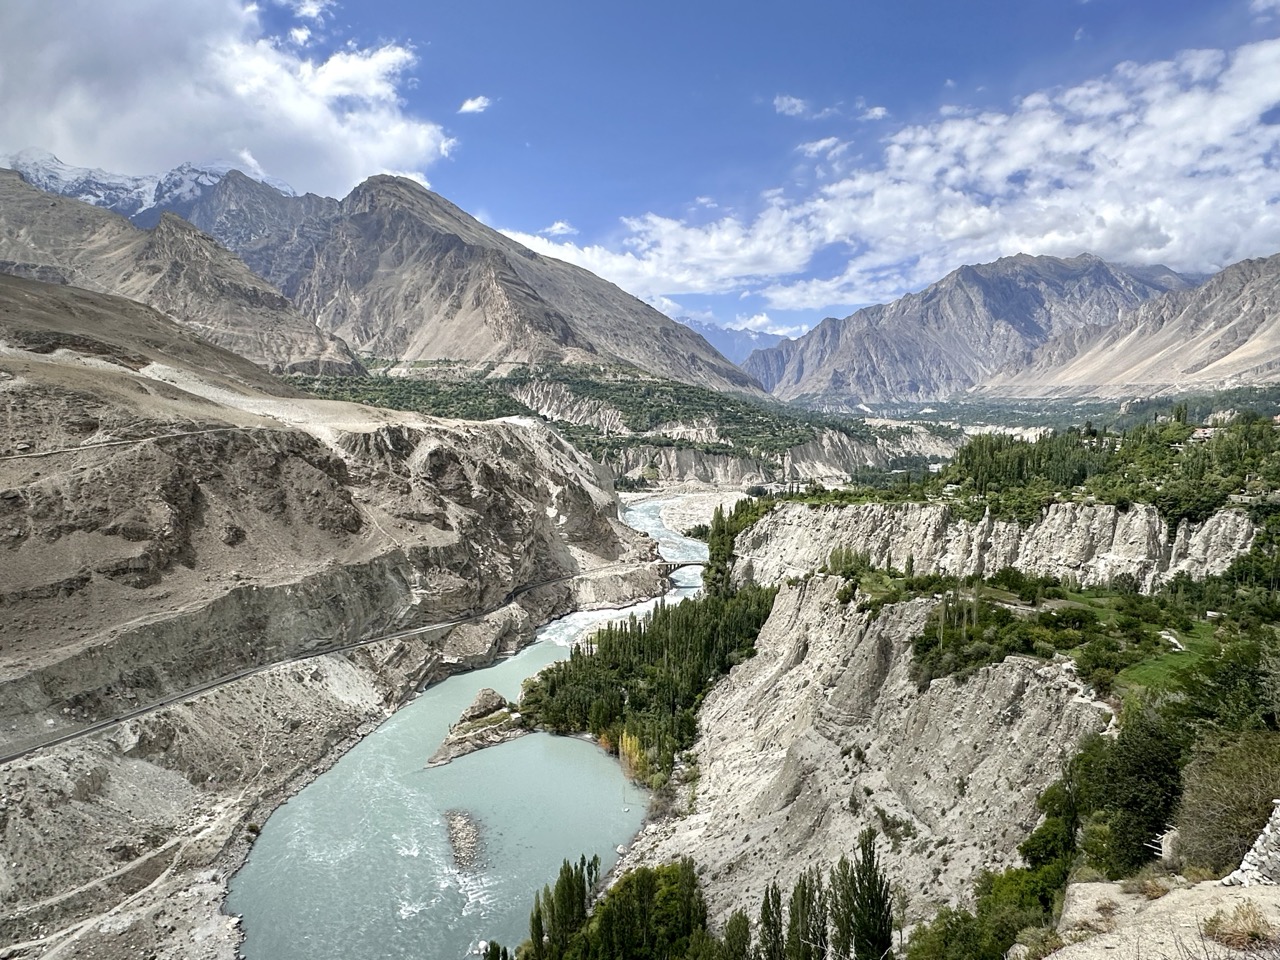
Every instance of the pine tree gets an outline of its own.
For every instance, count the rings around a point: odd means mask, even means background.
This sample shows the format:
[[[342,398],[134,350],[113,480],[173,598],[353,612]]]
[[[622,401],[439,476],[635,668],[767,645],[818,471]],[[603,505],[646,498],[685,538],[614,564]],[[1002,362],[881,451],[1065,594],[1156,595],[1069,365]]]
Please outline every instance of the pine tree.
[[[892,955],[893,899],[889,882],[879,866],[875,846],[876,832],[869,827],[859,835],[857,860],[852,870],[851,924],[853,953],[852,960],[879,960]]]
[[[775,883],[770,883],[766,889],[759,920],[759,941],[756,953],[757,960],[785,960],[785,940],[780,890]]]

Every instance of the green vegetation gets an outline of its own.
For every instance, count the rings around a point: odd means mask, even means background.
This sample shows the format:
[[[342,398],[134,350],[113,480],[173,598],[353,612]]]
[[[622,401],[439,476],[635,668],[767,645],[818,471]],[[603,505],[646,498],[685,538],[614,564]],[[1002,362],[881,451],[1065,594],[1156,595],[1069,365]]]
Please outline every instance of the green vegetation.
[[[366,405],[412,411],[432,416],[474,420],[486,420],[509,416],[536,416],[533,412],[496,386],[493,381],[476,377],[456,380],[432,380],[393,376],[358,377],[311,376],[294,375],[284,379],[293,386],[320,398],[361,403]]]
[[[658,789],[666,782],[678,753],[692,746],[696,733],[696,710],[707,690],[735,664],[754,654],[754,641],[770,611],[776,591],[748,585],[728,595],[710,594],[676,604],[662,604],[642,619],[632,617],[625,623],[606,626],[592,637],[587,648],[575,648],[568,660],[551,665],[529,683],[520,702],[525,721],[559,733],[590,732],[608,749],[618,754],[628,774]]]
[[[791,448],[814,440],[826,429],[866,443],[901,433],[903,428],[870,428],[861,419],[807,411],[768,400],[735,395],[661,379],[628,367],[549,365],[515,368],[499,376],[489,367],[475,371],[460,363],[444,362],[413,364],[409,375],[360,377],[294,376],[287,378],[293,386],[319,397],[414,411],[435,416],[478,420],[517,415],[538,415],[512,395],[532,382],[551,382],[566,389],[576,400],[595,401],[619,413],[630,434],[607,433],[592,425],[559,421],[553,425],[576,446],[602,462],[615,462],[624,450],[642,447],[667,447],[758,460],[765,469],[779,466],[782,453]],[[665,435],[670,427],[678,424],[707,423],[719,439],[703,441]],[[956,428],[930,423],[927,428],[940,435],[957,436]],[[369,360],[370,369],[382,370],[393,365],[388,361]]]
[[[854,863],[843,857],[825,877],[814,868],[801,873],[783,910],[781,892],[775,883],[768,886],[758,917],[758,942],[753,945],[752,928],[746,913],[735,911],[726,924],[723,938],[714,937],[706,928],[706,907],[691,859],[655,868],[642,867],[627,873],[600,898],[590,916],[588,910],[598,879],[598,861],[564,862],[554,889],[547,887],[536,897],[530,924],[530,937],[516,953],[523,960],[825,960],[828,956],[850,960],[883,960],[892,956],[893,897],[876,855],[874,830],[861,834]],[[491,949],[496,957],[504,951],[494,944]]]

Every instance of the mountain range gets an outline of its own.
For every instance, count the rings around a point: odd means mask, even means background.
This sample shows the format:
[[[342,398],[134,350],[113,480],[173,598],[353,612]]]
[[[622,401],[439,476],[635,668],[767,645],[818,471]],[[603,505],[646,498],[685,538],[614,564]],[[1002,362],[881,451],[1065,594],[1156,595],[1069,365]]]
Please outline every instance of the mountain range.
[[[1211,391],[1246,385],[1280,382],[1280,254],[1269,258],[1246,260],[1227,267],[1194,289],[1174,291],[1123,313],[1116,323],[1103,327],[1085,328],[1049,343],[1037,361],[1026,368],[1008,371],[983,386],[986,393],[1024,397],[1069,396],[1129,396],[1167,393],[1171,387]]]
[[[759,386],[696,333],[586,270],[536,253],[483,224],[411,179],[383,176],[368,178],[341,201],[293,191],[231,170],[185,165],[159,178],[131,178],[65,166],[47,155],[27,151],[13,159],[26,180],[50,190],[162,228],[168,213],[176,213],[234,253],[309,323],[365,355],[396,361],[460,360],[480,363],[630,365],[656,375],[721,390],[760,394]],[[40,259],[19,250],[23,230],[15,229],[8,260],[36,262]],[[96,279],[98,289],[129,295]]]
[[[785,339],[782,335],[752,330],[745,328],[725,327],[687,317],[678,317],[677,320],[699,334],[728,359],[740,366],[752,352],[769,348],[776,345]]]
[[[1113,325],[1125,311],[1166,292],[1187,289],[1191,281],[1165,268],[1123,268],[1087,254],[1068,259],[1020,254],[986,264],[961,267],[925,289],[887,304],[866,307],[843,319],[828,318],[804,336],[752,354],[743,366],[778,398],[839,410],[866,403],[944,399],[983,383],[1007,368],[1022,369],[1031,363],[1039,349],[1066,332]]]
[[[360,373],[358,354],[406,365],[458,360],[473,365],[620,365],[713,389],[759,395],[761,385],[778,399],[826,409],[856,411],[869,404],[940,400],[977,390],[990,397],[1146,394],[1274,381],[1280,268],[1277,258],[1235,264],[1205,282],[1160,266],[1120,266],[1086,253],[1070,258],[1018,254],[985,264],[962,266],[920,292],[825,321],[797,340],[685,319],[678,323],[582,268],[540,255],[478,221],[413,180],[372,176],[341,200],[296,192],[279,181],[248,176],[226,163],[184,164],[163,175],[133,177],[66,165],[50,154],[29,150],[0,160],[21,175],[0,173],[0,271],[127,296],[179,319],[206,338],[277,372]]]
[[[279,292],[218,243],[176,215],[163,214],[153,228],[147,231],[104,209],[39,190],[11,171],[0,170],[0,272],[125,297],[156,309],[190,327],[203,338],[278,373],[358,374],[364,369],[343,341],[318,329]]]

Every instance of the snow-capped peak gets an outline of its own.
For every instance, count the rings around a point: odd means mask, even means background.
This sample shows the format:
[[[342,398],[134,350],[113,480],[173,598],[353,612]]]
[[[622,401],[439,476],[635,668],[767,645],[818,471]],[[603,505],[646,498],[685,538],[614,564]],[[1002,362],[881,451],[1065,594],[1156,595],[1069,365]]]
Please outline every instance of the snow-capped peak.
[[[260,170],[244,171],[246,164],[223,160],[201,163],[184,163],[162,175],[133,176],[66,164],[50,152],[36,148],[29,148],[10,155],[0,154],[0,166],[16,170],[26,181],[43,190],[109,209],[131,219],[154,221],[163,209],[185,214],[205,190],[213,187],[235,168],[289,196],[297,195],[292,187],[283,181],[265,175]]]

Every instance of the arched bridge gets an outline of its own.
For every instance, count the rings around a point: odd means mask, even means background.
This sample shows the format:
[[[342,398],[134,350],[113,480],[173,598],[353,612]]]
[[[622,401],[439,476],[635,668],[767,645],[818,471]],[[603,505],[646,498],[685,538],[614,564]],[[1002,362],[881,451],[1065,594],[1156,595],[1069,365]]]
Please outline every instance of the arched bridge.
[[[664,576],[670,576],[674,571],[688,567],[705,567],[708,561],[694,561],[661,561],[651,564]]]

